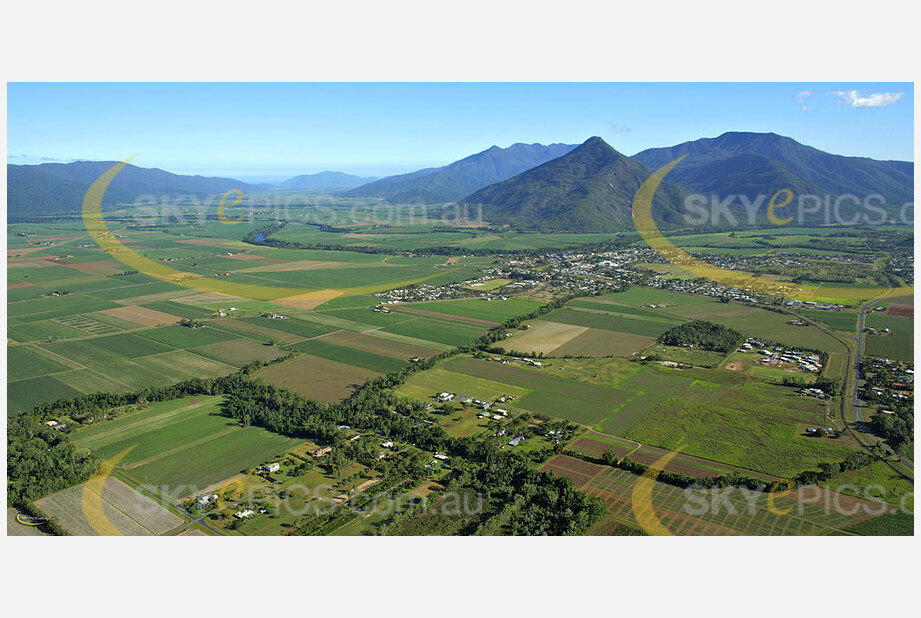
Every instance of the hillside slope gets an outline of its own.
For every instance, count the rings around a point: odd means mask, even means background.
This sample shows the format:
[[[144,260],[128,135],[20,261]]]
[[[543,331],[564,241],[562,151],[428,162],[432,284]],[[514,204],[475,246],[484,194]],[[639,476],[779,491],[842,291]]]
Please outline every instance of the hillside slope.
[[[81,161],[66,164],[50,163],[38,165],[7,165],[8,198],[7,211],[9,216],[39,216],[76,213],[80,211],[84,194],[93,182],[116,163],[111,161]],[[159,196],[191,196],[202,198],[212,195],[220,195],[232,189],[249,191],[266,189],[261,185],[250,185],[237,180],[226,178],[180,175],[153,168],[141,168],[129,164],[124,167],[111,183],[104,197],[104,205],[111,206],[120,203],[132,203],[141,196],[154,196],[159,201]]]
[[[685,185],[690,188],[703,187],[725,194],[732,192],[721,187],[721,183],[738,184],[740,178],[756,161],[749,156],[738,158],[742,155],[755,155],[774,162],[777,166],[767,166],[762,162],[758,170],[758,180],[752,179],[747,190],[759,193],[772,193],[771,187],[780,187],[788,180],[815,193],[836,196],[851,194],[861,198],[873,194],[882,195],[888,204],[899,205],[913,201],[913,163],[900,161],[882,161],[866,158],[835,155],[799,143],[791,138],[771,133],[728,132],[716,138],[706,138],[683,143],[672,147],[649,149],[636,154],[633,158],[654,171],[680,156],[687,156],[668,176],[668,180]],[[721,166],[709,165],[717,162],[722,162]]]
[[[392,203],[439,203],[456,201],[483,187],[504,180],[563,155],[572,150],[576,146],[563,144],[525,144],[519,143],[503,149],[495,146],[440,168],[428,168],[410,173],[388,177],[345,193],[350,197],[381,197]]]
[[[599,137],[593,137],[565,155],[511,178],[476,191],[458,203],[470,209],[482,208],[482,217],[490,222],[546,231],[591,232],[608,232],[629,231],[634,229],[631,216],[632,201],[637,190],[651,172],[641,164],[619,153]],[[664,181],[656,193],[653,203],[653,214],[662,227],[675,227],[682,224],[681,206],[686,193],[682,188]]]

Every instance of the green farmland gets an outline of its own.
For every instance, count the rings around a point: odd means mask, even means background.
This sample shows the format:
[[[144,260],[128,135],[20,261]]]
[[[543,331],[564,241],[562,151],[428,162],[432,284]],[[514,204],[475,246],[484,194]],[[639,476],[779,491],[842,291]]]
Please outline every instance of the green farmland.
[[[90,449],[106,459],[128,451],[117,465],[123,473],[147,485],[159,487],[177,497],[195,492],[253,466],[257,465],[294,446],[299,441],[272,434],[260,428],[242,428],[234,421],[221,414],[221,397],[196,397],[154,404],[147,409],[82,429],[74,434],[75,443]]]
[[[869,355],[895,359],[904,361],[913,362],[914,343],[913,338],[913,319],[880,315],[870,313],[866,319],[866,326],[881,330],[887,328],[892,332],[888,334],[874,335],[870,334],[866,335],[866,353]]]

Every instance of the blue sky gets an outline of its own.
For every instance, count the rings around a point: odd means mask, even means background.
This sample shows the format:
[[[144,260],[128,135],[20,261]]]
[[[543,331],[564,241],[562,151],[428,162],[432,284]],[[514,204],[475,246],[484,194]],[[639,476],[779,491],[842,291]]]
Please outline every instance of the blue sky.
[[[625,154],[737,130],[779,133],[831,153],[913,161],[913,87],[911,83],[551,84],[8,84],[8,155],[10,164],[81,159],[118,160],[137,153],[136,165],[184,173],[229,176],[250,181],[274,181],[329,169],[364,175],[382,176],[450,162],[497,144],[504,147],[516,142],[579,143],[597,134]]]

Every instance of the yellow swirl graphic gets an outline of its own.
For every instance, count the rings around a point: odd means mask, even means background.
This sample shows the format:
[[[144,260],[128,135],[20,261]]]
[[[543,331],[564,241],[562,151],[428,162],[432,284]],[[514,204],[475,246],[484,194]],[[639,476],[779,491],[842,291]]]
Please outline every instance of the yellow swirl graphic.
[[[775,225],[780,226],[790,223],[793,219],[792,215],[784,219],[779,219],[776,215],[774,210],[785,207],[793,201],[793,192],[789,189],[781,189],[774,194],[770,199],[767,211],[767,216],[770,222]],[[780,194],[786,194],[785,200],[781,203],[774,203]]]
[[[802,297],[813,293],[791,283],[761,278],[736,271],[728,270],[711,265],[696,258],[676,246],[661,233],[652,216],[652,201],[656,190],[668,172],[684,159],[686,155],[667,164],[649,176],[637,191],[632,204],[632,217],[636,230],[651,248],[668,261],[681,267],[694,276],[708,279],[726,286],[782,297]]]
[[[235,219],[228,218],[225,214],[225,208],[230,207],[234,207],[240,204],[243,199],[243,192],[238,189],[232,189],[224,194],[221,198],[217,210],[217,216],[220,222],[231,226],[243,220],[244,216],[243,213]],[[233,204],[225,204],[225,199],[232,194],[236,194]]]
[[[661,470],[664,470],[668,463],[684,448],[680,447],[675,451],[671,451],[651,464],[647,469],[636,481],[631,497],[632,509],[637,522],[645,532],[651,536],[675,536],[661,522],[655,514],[655,508],[652,501],[652,492],[657,478]]]
[[[767,507],[770,512],[776,515],[781,516],[789,514],[793,509],[793,505],[785,509],[782,509],[776,505],[775,501],[777,497],[787,497],[793,493],[793,484],[788,482],[783,482],[772,488],[767,494]]]
[[[708,279],[726,286],[772,296],[800,299],[817,297],[823,288],[815,286],[803,287],[793,283],[758,277],[741,272],[719,268],[694,257],[675,245],[661,233],[652,216],[652,201],[656,190],[666,175],[684,159],[685,154],[652,173],[637,191],[632,204],[632,218],[637,231],[650,247],[669,262],[679,266],[693,276]],[[793,202],[793,193],[788,189],[782,189],[773,195],[769,203],[768,218],[774,225],[785,225],[792,220],[792,216],[784,219],[778,218],[776,212]],[[883,292],[879,289],[857,288],[847,289],[837,288],[830,292],[834,299],[861,299],[876,298]],[[904,285],[897,288],[889,288],[891,293],[913,294],[913,285]],[[781,202],[777,201],[781,194],[785,196]]]
[[[23,520],[21,514],[17,513],[16,518],[17,522],[24,525],[33,526],[39,526],[44,525],[45,521],[39,521],[37,522],[33,521],[29,521]]]
[[[105,484],[118,462],[126,456],[135,446],[131,446],[101,464],[99,468],[85,484],[82,493],[82,509],[85,519],[99,536],[122,536],[123,534],[107,517],[104,511],[102,494]]]
[[[341,295],[369,294],[419,283],[458,270],[454,269],[441,270],[430,275],[384,285],[372,285],[333,289],[322,289],[300,292],[295,288],[258,285],[229,281],[178,270],[140,255],[120,241],[107,227],[102,214],[102,199],[108,186],[115,177],[134,157],[130,157],[109,169],[94,182],[85,194],[82,205],[82,216],[84,224],[91,237],[102,249],[129,268],[170,283],[208,293],[218,293],[255,300],[311,301],[318,304]]]

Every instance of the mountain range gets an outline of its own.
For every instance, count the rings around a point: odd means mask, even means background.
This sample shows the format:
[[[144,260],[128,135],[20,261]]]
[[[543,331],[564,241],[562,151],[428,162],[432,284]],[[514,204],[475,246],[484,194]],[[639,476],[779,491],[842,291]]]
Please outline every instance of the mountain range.
[[[669,173],[668,179],[689,189],[702,192],[717,191],[722,194],[732,193],[726,185],[762,193],[769,193],[789,185],[795,185],[794,193],[812,192],[837,196],[848,194],[862,198],[870,194],[881,194],[889,205],[899,205],[913,201],[913,162],[882,161],[866,158],[835,155],[802,144],[791,138],[771,133],[727,132],[715,138],[706,138],[683,143],[672,147],[648,149],[636,154],[633,158],[653,170],[657,169],[680,156],[687,155],[685,159]]]
[[[836,214],[844,221],[858,221],[862,213],[878,221],[878,212],[863,213],[860,201],[871,195],[882,195],[888,219],[895,221],[901,205],[913,201],[913,163],[831,155],[778,134],[768,133],[729,132],[718,137],[686,142],[673,147],[645,150],[628,159],[596,136],[566,155],[504,181],[479,190],[459,202],[467,207],[480,206],[483,219],[494,223],[552,231],[585,232],[619,231],[632,229],[631,213],[632,199],[638,186],[653,171],[682,156],[686,157],[673,168],[654,196],[653,213],[661,227],[672,227],[693,222],[702,211],[710,228],[727,229],[767,223],[767,199],[781,189],[789,189],[793,195],[835,199],[849,194],[858,200],[841,200],[840,210],[830,212],[807,201],[800,224],[817,225],[830,222]],[[682,204],[690,192],[716,198],[727,205],[725,211],[718,209],[691,212]],[[751,213],[746,209],[745,201],[759,206]]]
[[[26,216],[76,213],[80,211],[84,194],[94,181],[117,162],[111,161],[79,161],[70,163],[47,163],[39,165],[7,165],[8,216]],[[266,185],[252,185],[228,178],[180,175],[153,168],[142,168],[128,164],[114,178],[106,192],[103,201],[107,207],[120,203],[133,203],[139,196],[148,195],[192,196],[198,198],[222,194],[232,189],[238,189],[248,192],[266,190]]]
[[[495,146],[442,167],[422,169],[411,173],[388,177],[347,192],[343,194],[352,197],[380,197],[391,203],[432,203],[455,202],[486,186],[503,181],[534,167],[566,154],[573,149],[575,145],[559,144],[546,145],[517,143],[505,149]]]
[[[482,208],[482,217],[490,222],[546,231],[575,231],[616,232],[632,228],[631,208],[634,194],[650,174],[649,170],[638,162],[618,152],[599,137],[593,137],[566,154],[511,178],[479,190],[458,203],[468,208]],[[686,195],[685,190],[669,182],[662,182],[654,197],[653,210],[661,226],[674,227],[680,223],[679,209]]]
[[[127,165],[113,181],[105,197],[105,205],[134,202],[142,194],[206,198],[237,188],[249,194],[282,191],[331,192],[346,196],[379,198],[391,203],[453,203],[481,207],[486,221],[521,228],[576,232],[632,230],[630,208],[635,191],[653,170],[685,155],[656,192],[653,211],[664,227],[678,226],[682,202],[689,193],[748,196],[771,195],[781,189],[791,189],[795,195],[881,195],[892,209],[913,201],[913,162],[885,161],[829,154],[775,133],[729,132],[715,138],[705,138],[668,147],[645,150],[628,158],[596,136],[581,144],[515,144],[507,148],[493,147],[450,164],[375,180],[337,172],[298,175],[277,185],[250,184],[233,179],[185,175]],[[66,164],[8,165],[8,216],[25,217],[78,213],[88,186],[116,162],[80,161]]]

